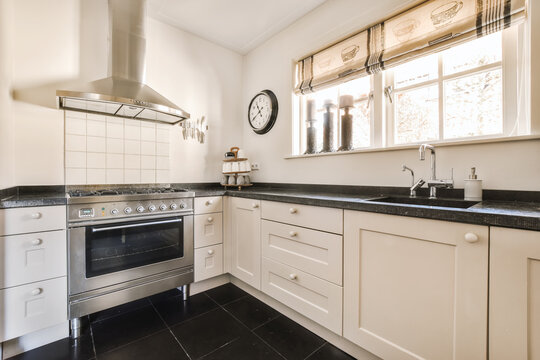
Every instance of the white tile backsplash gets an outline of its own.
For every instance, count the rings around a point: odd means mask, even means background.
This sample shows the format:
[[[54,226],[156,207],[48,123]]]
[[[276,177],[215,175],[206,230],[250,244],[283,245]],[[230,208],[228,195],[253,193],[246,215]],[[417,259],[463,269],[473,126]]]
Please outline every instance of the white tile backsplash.
[[[74,185],[83,184],[119,184],[169,182],[170,126],[162,124],[73,111],[65,111],[65,174],[66,184]]]

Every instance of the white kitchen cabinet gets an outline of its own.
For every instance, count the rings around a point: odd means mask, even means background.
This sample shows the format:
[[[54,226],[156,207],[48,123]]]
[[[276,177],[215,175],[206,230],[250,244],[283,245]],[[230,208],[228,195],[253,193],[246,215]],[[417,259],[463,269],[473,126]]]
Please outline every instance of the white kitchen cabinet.
[[[230,199],[231,221],[231,242],[230,246],[231,268],[231,274],[241,280],[255,288],[260,290],[261,286],[261,218],[260,201],[235,197]]]
[[[0,266],[0,289],[15,286],[62,276],[66,276],[67,267],[66,244],[66,230],[53,231],[0,237],[0,259],[2,259],[2,266]]]
[[[314,206],[267,201],[263,201],[261,205],[262,209],[262,218],[274,221],[296,225],[300,226],[339,234],[343,234],[343,209],[338,209]]]
[[[15,338],[34,331],[64,322],[67,318],[67,282],[66,277],[58,278],[0,290],[0,309],[4,309],[0,323],[0,342]]]
[[[343,296],[341,287],[295,268],[263,257],[262,264],[262,291],[296,311],[340,335],[342,334],[342,304]]]
[[[341,235],[334,234],[266,220],[262,220],[262,256],[280,262],[341,286],[342,285],[343,253],[343,240]]]
[[[222,243],[223,237],[222,213],[208,213],[210,214],[196,215],[194,217],[194,247],[199,248]]]
[[[491,360],[513,360],[540,359],[540,232],[490,227],[490,266],[489,355]]]
[[[214,197],[199,197],[195,198],[194,205],[194,210],[195,214],[202,214],[218,212],[222,212],[222,196],[216,196]]]
[[[200,281],[223,274],[223,245],[221,244],[214,245],[200,248],[194,250],[194,278],[195,282]]]
[[[66,225],[66,206],[47,206],[45,207],[31,207],[7,209],[0,209],[0,236],[5,235],[9,235],[65,229]]]
[[[415,218],[345,210],[344,225],[344,337],[380,357],[386,359],[486,359],[487,354],[488,238],[488,227]]]

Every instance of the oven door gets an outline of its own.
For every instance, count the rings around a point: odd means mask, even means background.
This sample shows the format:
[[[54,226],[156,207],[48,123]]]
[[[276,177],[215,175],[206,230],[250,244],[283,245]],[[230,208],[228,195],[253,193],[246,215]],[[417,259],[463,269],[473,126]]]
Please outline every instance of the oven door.
[[[69,294],[73,295],[110,286],[156,274],[193,265],[193,215],[162,218],[155,218],[125,221],[96,225],[88,225],[69,229]]]

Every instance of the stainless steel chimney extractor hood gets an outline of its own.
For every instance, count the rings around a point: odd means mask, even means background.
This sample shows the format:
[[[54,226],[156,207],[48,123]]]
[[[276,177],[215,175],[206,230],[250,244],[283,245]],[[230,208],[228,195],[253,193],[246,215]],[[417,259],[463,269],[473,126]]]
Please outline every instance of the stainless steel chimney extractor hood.
[[[109,66],[109,77],[91,82],[72,90],[56,90],[57,104],[59,108],[118,116],[128,118],[174,124],[190,118],[189,114],[145,84],[145,64],[146,42],[145,32],[146,22],[146,0],[109,0],[109,31],[110,35]]]

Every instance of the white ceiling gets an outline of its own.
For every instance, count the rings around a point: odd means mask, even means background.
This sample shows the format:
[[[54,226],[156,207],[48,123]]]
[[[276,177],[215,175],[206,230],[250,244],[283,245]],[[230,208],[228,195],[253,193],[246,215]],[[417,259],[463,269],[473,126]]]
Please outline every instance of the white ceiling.
[[[282,30],[307,13],[327,0],[149,0],[148,9],[150,16],[178,28],[189,32],[242,54],[246,54],[269,38]]]

